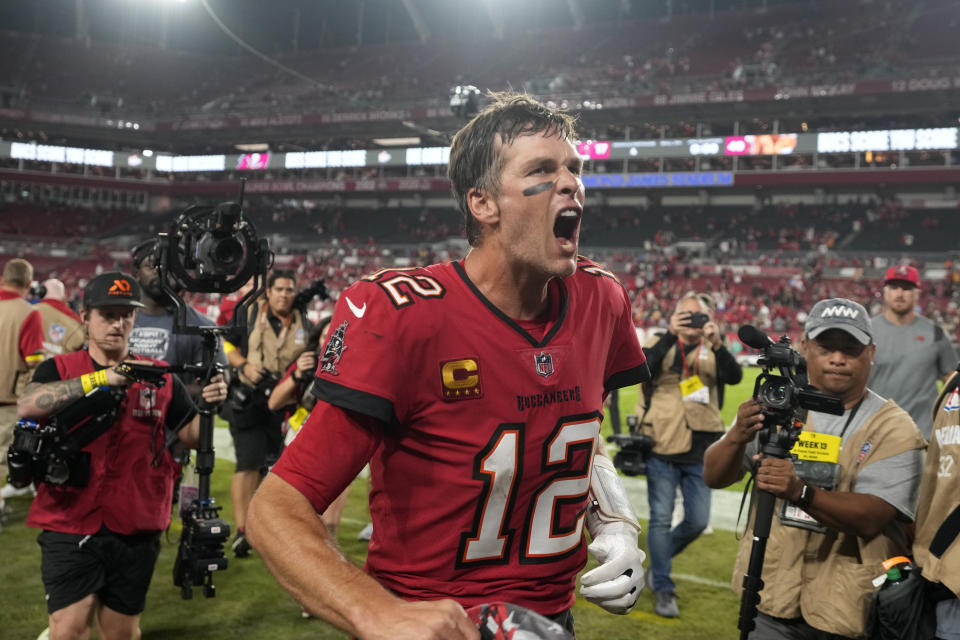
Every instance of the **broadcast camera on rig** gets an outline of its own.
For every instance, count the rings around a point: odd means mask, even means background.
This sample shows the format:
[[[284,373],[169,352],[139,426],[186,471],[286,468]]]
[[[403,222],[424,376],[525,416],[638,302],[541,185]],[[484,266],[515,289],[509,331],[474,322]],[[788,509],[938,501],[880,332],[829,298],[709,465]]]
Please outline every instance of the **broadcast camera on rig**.
[[[166,233],[160,233],[154,262],[161,286],[174,304],[174,332],[199,335],[203,338],[203,361],[187,368],[205,382],[221,371],[215,360],[223,334],[244,333],[248,309],[266,289],[266,273],[272,263],[273,256],[266,239],[259,239],[253,224],[243,216],[243,182],[238,202],[225,202],[214,206],[192,205],[182,212]],[[230,535],[230,526],[219,517],[219,508],[210,494],[210,479],[214,466],[213,431],[214,423],[213,408],[201,402],[199,444],[197,452],[198,496],[190,505],[181,506],[183,529],[174,568],[174,585],[180,587],[183,599],[192,599],[192,586],[203,586],[206,598],[216,595],[211,572],[226,569],[228,562],[222,547]],[[186,305],[170,283],[179,282],[187,292],[228,294],[238,290],[253,279],[253,287],[238,302],[230,322],[223,326],[192,326],[187,323]]]
[[[788,458],[802,430],[808,410],[842,416],[844,409],[842,401],[835,396],[821,392],[809,384],[806,363],[802,356],[792,348],[790,339],[784,335],[775,343],[765,333],[750,325],[744,325],[738,332],[739,339],[746,345],[762,351],[758,364],[764,369],[755,381],[753,397],[762,407],[763,425],[758,434],[761,454],[769,457]],[[744,576],[738,627],[741,631],[741,640],[745,640],[754,629],[760,595],[764,585],[761,577],[766,545],[770,532],[776,497],[771,492],[760,490],[757,496],[753,543],[747,572]],[[773,370],[779,371],[779,375],[773,374]]]

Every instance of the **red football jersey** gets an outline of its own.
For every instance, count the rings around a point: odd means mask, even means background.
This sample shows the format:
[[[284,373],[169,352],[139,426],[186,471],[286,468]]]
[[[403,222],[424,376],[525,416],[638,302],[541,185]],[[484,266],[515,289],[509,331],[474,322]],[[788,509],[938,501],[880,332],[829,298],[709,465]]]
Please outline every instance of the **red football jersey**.
[[[517,323],[493,306],[469,280],[461,263],[382,271],[367,277],[343,291],[333,315],[331,335],[319,365],[314,391],[322,400],[273,471],[299,489],[321,513],[369,459],[371,471],[370,509],[374,527],[366,570],[399,596],[409,599],[454,598],[466,607],[490,601],[508,601],[550,616],[573,606],[576,575],[587,561],[583,533],[592,457],[596,449],[605,391],[645,381],[649,373],[632,321],[629,299],[613,275],[581,257],[575,275],[550,283],[551,313],[544,323]],[[332,405],[379,419],[353,429],[325,428],[324,417]]]

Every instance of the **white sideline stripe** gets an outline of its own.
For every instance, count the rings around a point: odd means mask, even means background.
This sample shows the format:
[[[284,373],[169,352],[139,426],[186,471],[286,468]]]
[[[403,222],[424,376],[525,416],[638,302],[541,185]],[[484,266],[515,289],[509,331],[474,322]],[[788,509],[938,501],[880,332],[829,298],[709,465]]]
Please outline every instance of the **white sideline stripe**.
[[[675,580],[685,581],[721,589],[730,589],[730,583],[711,579],[695,575],[679,573],[671,573],[670,577]]]

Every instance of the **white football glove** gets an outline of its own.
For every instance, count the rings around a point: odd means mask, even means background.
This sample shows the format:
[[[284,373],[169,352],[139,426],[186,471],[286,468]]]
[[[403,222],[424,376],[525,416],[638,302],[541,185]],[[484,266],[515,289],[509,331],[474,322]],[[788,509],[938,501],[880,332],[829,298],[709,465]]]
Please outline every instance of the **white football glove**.
[[[593,535],[588,551],[600,562],[600,566],[582,575],[580,593],[586,599],[612,613],[619,614],[627,614],[632,610],[644,586],[644,570],[642,564],[646,555],[638,546],[638,529],[625,522],[594,523],[590,528]]]

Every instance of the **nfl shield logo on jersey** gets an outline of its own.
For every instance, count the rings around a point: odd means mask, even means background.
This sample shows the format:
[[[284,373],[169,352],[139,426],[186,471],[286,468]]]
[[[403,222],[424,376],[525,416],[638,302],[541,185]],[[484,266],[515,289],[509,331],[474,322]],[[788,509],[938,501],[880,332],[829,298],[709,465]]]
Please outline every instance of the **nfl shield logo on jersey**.
[[[541,354],[535,356],[536,372],[543,377],[548,377],[554,373],[554,367],[552,355],[541,351]]]

